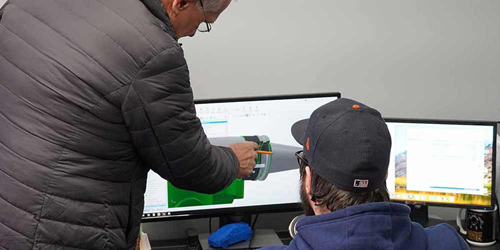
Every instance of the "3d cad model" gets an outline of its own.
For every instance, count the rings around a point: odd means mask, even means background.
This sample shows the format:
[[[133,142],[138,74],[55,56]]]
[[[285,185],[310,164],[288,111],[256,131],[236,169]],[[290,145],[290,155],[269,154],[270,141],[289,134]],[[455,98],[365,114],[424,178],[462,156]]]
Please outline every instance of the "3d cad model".
[[[236,199],[244,199],[244,181],[265,181],[269,173],[273,173],[296,169],[298,168],[294,153],[301,148],[297,147],[271,143],[267,136],[243,136],[241,137],[227,137],[209,138],[210,142],[214,145],[225,146],[245,141],[253,141],[259,144],[258,150],[262,151],[273,152],[272,154],[257,154],[256,165],[252,173],[242,179],[237,179],[227,188],[215,194],[204,194],[177,188],[168,181],[168,205],[170,208],[194,206],[225,204],[231,204]]]

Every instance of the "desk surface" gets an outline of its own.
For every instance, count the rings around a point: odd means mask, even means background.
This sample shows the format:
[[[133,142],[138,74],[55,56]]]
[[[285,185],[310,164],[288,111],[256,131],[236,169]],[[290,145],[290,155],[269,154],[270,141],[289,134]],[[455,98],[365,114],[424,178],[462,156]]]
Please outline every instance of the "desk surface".
[[[254,231],[254,236],[251,243],[251,247],[249,241],[240,242],[229,247],[226,249],[236,249],[257,248],[273,245],[280,245],[285,244],[272,229],[260,229]],[[187,250],[187,240],[181,240],[152,241],[151,244],[153,250]],[[199,239],[201,246],[203,250],[215,250],[209,247],[208,240],[209,234],[200,234]]]
[[[274,230],[270,229],[260,229],[254,231],[254,233],[252,241],[246,241],[235,244],[228,247],[227,249],[237,249],[254,248],[258,248],[266,246],[275,245],[279,245],[283,244],[283,243]],[[210,248],[208,244],[208,240],[209,234],[200,234],[199,239],[203,250],[215,250],[214,248]],[[251,242],[251,247],[250,245]]]
[[[274,233],[274,230],[268,229],[263,230],[256,230],[255,237],[252,241],[252,247],[259,247],[271,245],[281,244],[288,245],[292,239],[287,231]],[[187,240],[183,239],[177,239],[179,240],[152,241],[151,244],[154,250],[176,250],[187,249]],[[456,225],[455,221],[445,221],[434,219],[429,219],[427,226],[431,226],[436,225],[442,223],[446,223],[452,226],[456,229],[459,229]],[[500,250],[500,243],[498,243],[489,247],[475,247],[469,245],[472,250]],[[210,249],[208,246],[208,234],[200,234],[199,239],[203,249]],[[228,249],[234,248],[239,249],[248,247],[249,242],[243,242],[232,246]]]

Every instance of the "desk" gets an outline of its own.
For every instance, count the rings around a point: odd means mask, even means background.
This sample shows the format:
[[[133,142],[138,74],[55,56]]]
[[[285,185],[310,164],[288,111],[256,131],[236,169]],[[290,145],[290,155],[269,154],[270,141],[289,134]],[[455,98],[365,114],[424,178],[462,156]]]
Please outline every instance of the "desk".
[[[259,229],[254,231],[254,235],[250,246],[250,242],[248,241],[241,242],[230,246],[226,249],[242,249],[251,247],[254,248],[258,248],[266,246],[277,245],[282,245],[283,243],[274,230],[270,229]],[[208,242],[208,238],[209,234],[200,234],[199,239],[203,250],[216,250],[209,247]]]
[[[287,231],[274,232],[274,230],[268,229],[263,230],[256,230],[255,237],[252,241],[252,247],[257,247],[280,244],[288,245],[292,239]],[[151,244],[154,250],[187,250],[187,239],[178,239],[176,240],[152,241]],[[434,219],[430,219],[426,226],[431,226],[436,225],[442,223],[446,223],[452,226],[456,229],[459,229],[456,225],[455,221],[445,221]],[[478,247],[470,246],[471,250],[500,250],[500,242],[494,245],[489,247]],[[210,249],[208,246],[208,234],[200,234],[199,237],[203,249]],[[232,246],[228,249],[235,248],[243,248],[248,247],[248,242],[243,242]]]
[[[270,229],[259,229],[254,231],[254,237],[252,240],[252,246],[249,246],[250,242],[248,241],[241,242],[228,247],[228,249],[243,249],[251,247],[256,248],[273,245],[280,245],[284,244],[280,237],[276,234],[274,230]],[[153,250],[187,250],[187,239],[181,239],[177,240],[152,241],[151,244]],[[199,239],[201,246],[203,250],[215,250],[209,247],[208,240],[209,234],[200,234]],[[289,242],[289,240],[284,242]],[[288,231],[287,233],[289,238]]]

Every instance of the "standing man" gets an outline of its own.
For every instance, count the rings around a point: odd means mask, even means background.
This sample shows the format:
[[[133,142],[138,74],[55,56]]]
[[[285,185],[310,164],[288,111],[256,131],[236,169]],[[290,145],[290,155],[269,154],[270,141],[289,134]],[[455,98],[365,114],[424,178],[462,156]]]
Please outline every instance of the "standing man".
[[[206,32],[231,0],[59,0],[10,0],[0,12],[0,249],[133,249],[137,238],[143,207],[147,173],[151,169],[178,187],[204,193],[215,193],[226,187],[237,177],[241,177],[251,172],[255,163],[256,143],[235,144],[229,148],[216,147],[210,144],[195,113],[188,69],[178,38],[194,35],[199,25]]]
[[[306,216],[297,223],[296,229],[298,233],[288,246],[278,246],[263,248],[267,250],[287,249],[314,250],[352,249],[433,250],[456,250],[469,248],[459,234],[450,225],[442,224],[424,229],[421,225],[411,222],[409,216],[410,208],[402,204],[391,203],[385,182],[388,170],[391,147],[391,137],[385,122],[378,111],[355,101],[342,98],[327,104],[314,111],[310,118],[295,123],[292,128],[293,137],[305,148],[296,154],[300,165],[301,185],[300,195]]]

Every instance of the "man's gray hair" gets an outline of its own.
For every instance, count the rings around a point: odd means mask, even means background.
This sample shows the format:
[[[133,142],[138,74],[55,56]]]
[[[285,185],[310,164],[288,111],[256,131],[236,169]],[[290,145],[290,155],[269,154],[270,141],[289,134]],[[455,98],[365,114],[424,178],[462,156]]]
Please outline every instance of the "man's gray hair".
[[[200,0],[202,1],[203,1],[203,9],[207,12],[218,12],[222,9],[224,4],[227,1],[225,0]],[[201,9],[201,2],[198,0],[197,6]]]

